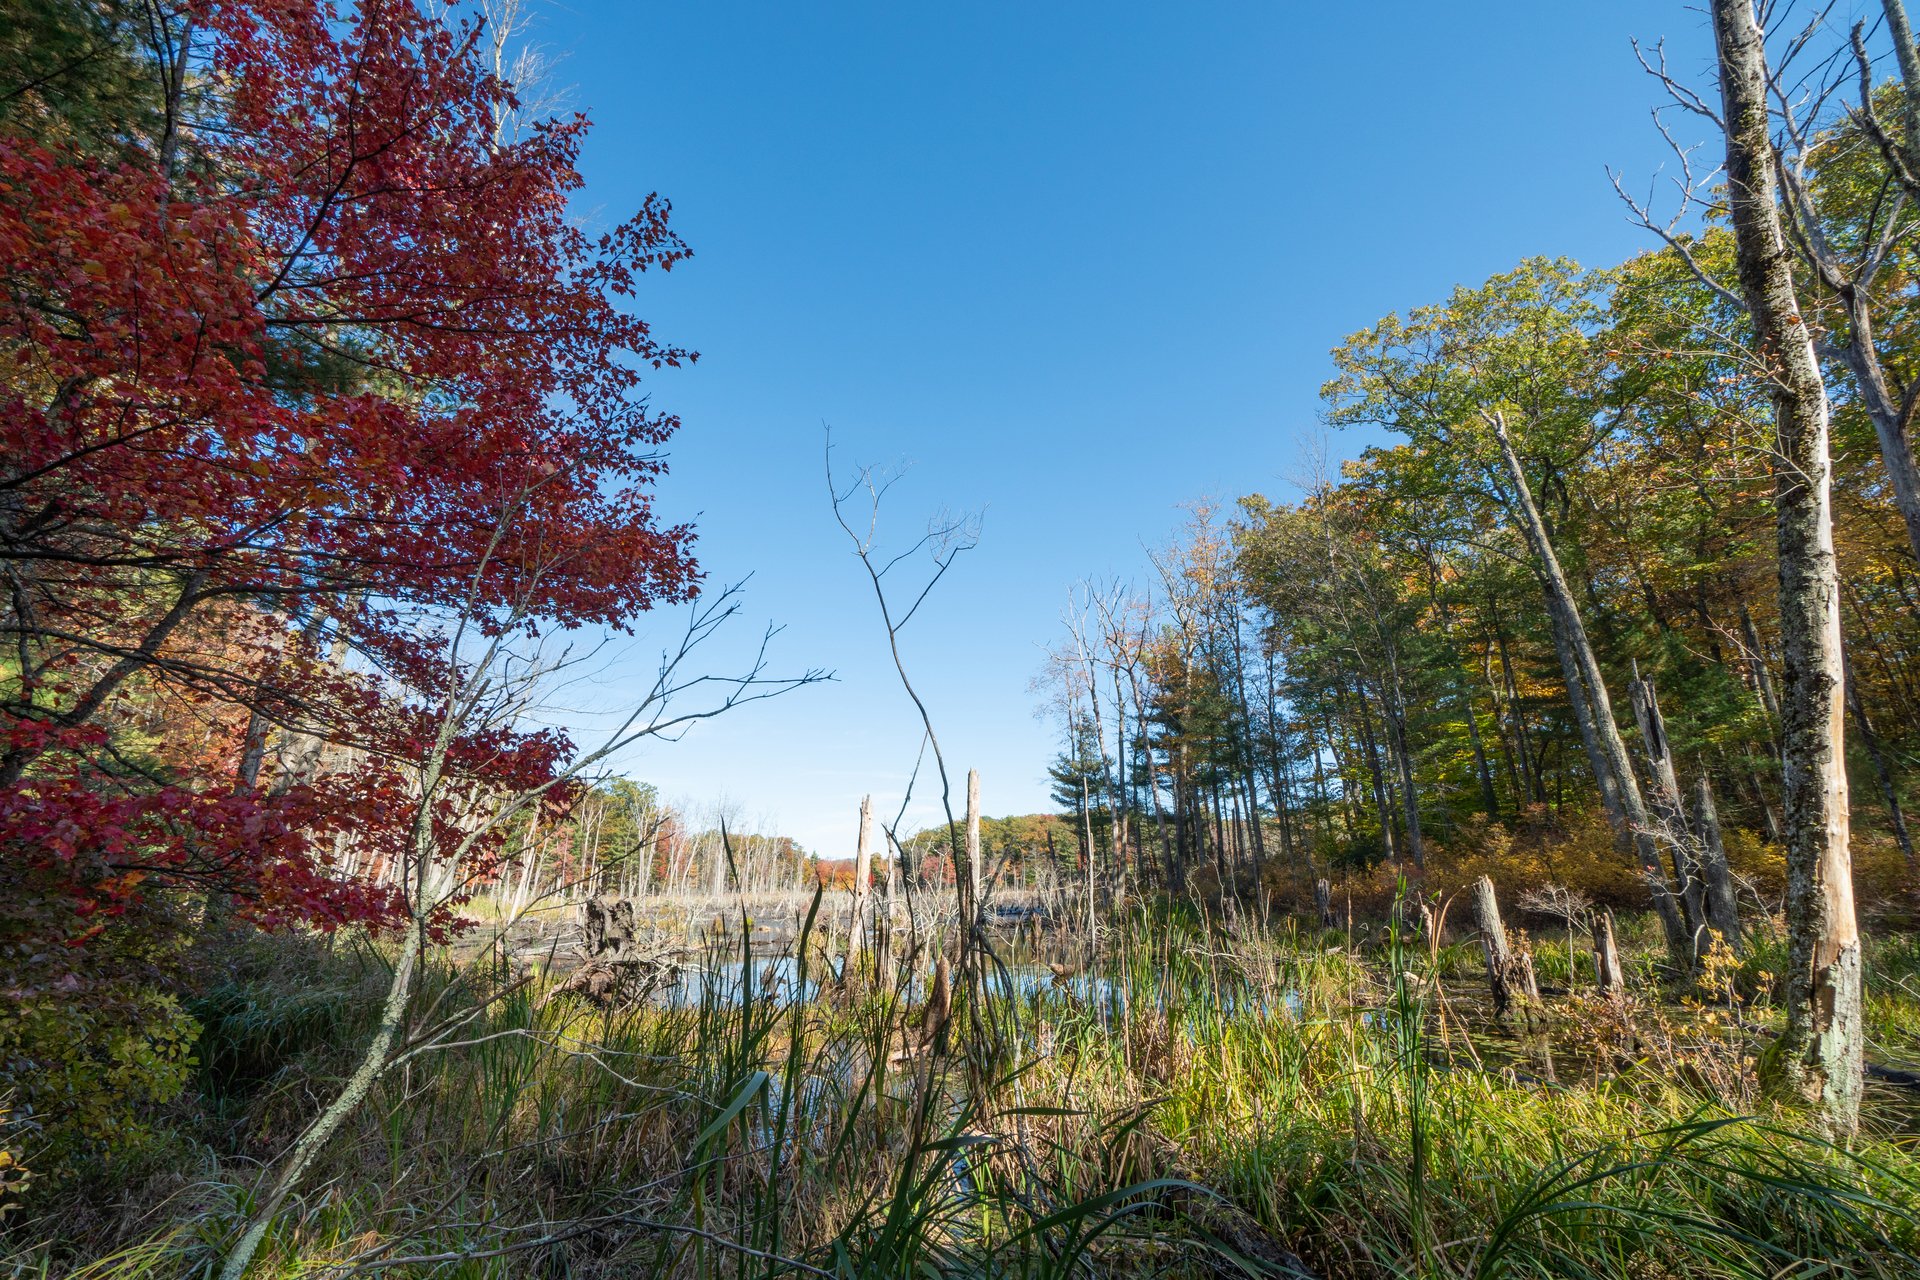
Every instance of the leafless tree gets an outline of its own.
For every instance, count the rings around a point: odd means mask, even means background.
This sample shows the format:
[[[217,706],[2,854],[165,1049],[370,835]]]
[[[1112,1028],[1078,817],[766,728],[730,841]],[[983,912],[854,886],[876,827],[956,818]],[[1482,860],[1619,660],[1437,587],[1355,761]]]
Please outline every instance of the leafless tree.
[[[824,679],[818,670],[790,678],[766,674],[768,631],[746,672],[723,676],[689,670],[698,651],[741,608],[737,589],[724,590],[691,606],[678,639],[663,652],[653,683],[597,745],[576,755],[544,782],[521,790],[499,791],[464,781],[452,768],[456,743],[474,733],[524,724],[550,691],[556,664],[522,646],[531,617],[532,583],[520,600],[496,611],[482,608],[478,585],[487,566],[483,558],[465,605],[447,620],[438,683],[418,693],[435,711],[435,735],[411,766],[414,782],[408,841],[399,875],[409,912],[376,1030],[338,1093],[317,1113],[278,1164],[221,1268],[221,1280],[240,1280],[286,1199],[332,1138],[386,1072],[403,1059],[451,1042],[484,1011],[482,1005],[435,1020],[435,1010],[424,1012],[429,1025],[418,1025],[410,1006],[416,978],[430,947],[433,922],[470,886],[473,856],[502,828],[603,766],[611,757],[645,739],[675,739],[696,723]],[[495,547],[515,517],[517,501],[501,511]]]

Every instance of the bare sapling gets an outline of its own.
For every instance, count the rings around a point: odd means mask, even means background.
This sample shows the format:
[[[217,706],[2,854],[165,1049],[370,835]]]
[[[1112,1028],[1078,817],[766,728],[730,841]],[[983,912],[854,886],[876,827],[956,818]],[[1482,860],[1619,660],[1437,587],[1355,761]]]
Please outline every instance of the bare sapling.
[[[934,519],[923,534],[904,550],[883,559],[878,547],[880,504],[894,480],[869,467],[858,468],[844,489],[834,479],[830,435],[823,452],[828,493],[835,519],[848,538],[873,591],[897,675],[921,722],[924,745],[931,749],[940,786],[948,850],[953,863],[955,919],[951,965],[943,955],[939,962],[958,984],[972,1040],[984,1041],[988,1030],[978,996],[985,958],[991,954],[979,905],[977,857],[970,850],[954,811],[951,779],[929,709],[909,676],[899,637],[961,554],[978,545],[978,522],[971,517]],[[932,566],[904,608],[888,595],[888,576],[920,553],[928,554]],[[856,494],[864,494],[866,510],[862,527],[856,527],[852,504]]]
[[[579,754],[539,785],[503,794],[461,776],[454,748],[464,737],[525,722],[568,660],[550,663],[517,647],[534,621],[527,599],[488,609],[479,590],[484,561],[466,601],[447,624],[440,684],[418,692],[435,710],[435,735],[411,766],[414,776],[412,820],[400,878],[409,911],[375,1032],[339,1091],[320,1109],[274,1169],[220,1269],[221,1280],[241,1280],[283,1204],[337,1133],[390,1069],[414,1057],[458,1044],[458,1034],[482,1015],[485,1006],[470,1008],[417,1027],[409,1017],[410,1001],[437,924],[470,889],[474,856],[494,834],[516,818],[552,803],[615,754],[645,739],[674,739],[700,720],[823,679],[819,671],[784,679],[764,674],[769,629],[750,668],[741,676],[692,675],[685,669],[699,646],[739,610],[737,589],[728,589],[690,608],[685,630],[663,657],[653,685],[596,747]],[[719,697],[690,710],[685,695],[710,687],[723,689]],[[521,505],[518,498],[501,512],[498,530],[508,529]]]

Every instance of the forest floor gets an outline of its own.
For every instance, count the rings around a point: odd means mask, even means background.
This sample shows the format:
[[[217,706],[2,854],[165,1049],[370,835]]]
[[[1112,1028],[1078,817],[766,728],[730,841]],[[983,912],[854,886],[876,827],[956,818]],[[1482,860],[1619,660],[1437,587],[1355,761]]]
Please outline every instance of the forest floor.
[[[564,969],[532,977],[495,957],[442,953],[416,997],[424,1019],[471,1011],[459,1035],[389,1071],[282,1213],[252,1274],[263,1276],[766,1276],[1131,1275],[1734,1277],[1920,1275],[1920,1092],[1873,1083],[1859,1138],[1828,1142],[1762,1094],[1755,1066],[1777,1022],[1770,995],[1781,957],[1772,939],[1683,983],[1664,970],[1644,921],[1622,929],[1631,993],[1610,1001],[1592,989],[1585,949],[1541,936],[1532,945],[1544,999],[1500,1023],[1490,1017],[1478,943],[1418,944],[1381,925],[1326,932],[1288,919],[1223,928],[1185,911],[1116,923],[1094,950],[1066,932],[1009,940],[974,1000],[958,985],[944,1035],[927,1025],[925,958],[884,984],[864,964],[843,977],[817,921],[773,956],[738,933],[701,940],[687,965],[707,977],[615,1008],[551,994]],[[347,1072],[374,1025],[386,975],[380,949],[352,939],[243,937],[208,944],[209,985],[189,1006],[201,1029],[195,1085],[154,1118],[149,1133],[50,1172],[6,1225],[4,1275],[117,1277],[207,1275],[247,1209],[252,1187]],[[1869,951],[1871,1059],[1893,1066],[1920,1064],[1920,941],[1892,936]]]

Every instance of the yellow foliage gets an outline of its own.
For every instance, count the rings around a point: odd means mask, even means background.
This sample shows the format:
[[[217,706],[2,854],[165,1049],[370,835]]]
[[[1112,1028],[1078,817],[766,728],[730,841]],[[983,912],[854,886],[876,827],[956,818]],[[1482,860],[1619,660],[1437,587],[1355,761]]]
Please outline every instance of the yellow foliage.
[[[1483,874],[1493,879],[1504,900],[1551,885],[1574,891],[1596,905],[1634,914],[1650,907],[1650,892],[1630,851],[1621,847],[1601,812],[1589,811],[1556,825],[1545,813],[1528,813],[1512,828],[1476,814],[1456,824],[1446,842],[1428,839],[1424,870],[1386,862],[1366,870],[1338,865],[1321,867],[1332,888],[1336,915],[1350,906],[1362,918],[1382,916],[1391,904],[1403,870],[1413,893],[1450,895],[1468,888]],[[1896,843],[1882,831],[1854,829],[1852,847],[1856,898],[1864,905],[1904,904],[1913,893],[1908,866]],[[1723,834],[1729,865],[1736,877],[1767,901],[1778,902],[1785,892],[1785,851],[1753,831],[1729,828]],[[1313,913],[1315,879],[1299,867],[1269,860],[1261,887],[1271,904],[1303,914]],[[1218,893],[1218,883],[1209,868],[1194,871],[1208,896]]]

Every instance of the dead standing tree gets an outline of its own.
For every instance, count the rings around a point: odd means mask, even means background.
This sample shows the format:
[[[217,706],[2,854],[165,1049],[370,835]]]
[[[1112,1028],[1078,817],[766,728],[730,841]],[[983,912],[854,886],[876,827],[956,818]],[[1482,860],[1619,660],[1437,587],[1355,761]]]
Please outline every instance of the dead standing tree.
[[[965,819],[965,859],[973,916],[977,919],[984,911],[982,852],[981,835],[980,780],[977,770],[969,769],[967,776]]]
[[[1576,600],[1535,500],[1502,410],[1486,411],[1483,418],[1497,444],[1510,492],[1509,508],[1534,557],[1534,568],[1543,588],[1571,703],[1611,820],[1631,840],[1663,927],[1670,956],[1679,967],[1690,967],[1692,953],[1681,908],[1663,870],[1649,822],[1646,805],[1613,712],[1604,677],[1584,625]]]
[[[950,775],[927,706],[909,676],[900,647],[900,635],[960,555],[978,545],[978,523],[976,517],[935,517],[924,534],[905,549],[883,560],[877,546],[881,502],[897,477],[886,477],[872,467],[857,467],[844,490],[834,480],[830,434],[823,454],[827,486],[835,520],[848,537],[873,590],[898,678],[921,722],[924,742],[931,747],[940,784],[948,847],[955,867],[956,939],[952,969],[965,1000],[967,1015],[979,1028],[980,1002],[972,997],[978,990],[985,939],[976,893],[977,873],[960,823],[955,818]],[[922,552],[928,553],[933,567],[903,610],[887,594],[886,576]],[[849,515],[849,503],[861,492],[867,497],[863,529]]]
[[[1686,808],[1671,745],[1652,678],[1643,678],[1635,662],[1629,688],[1651,781],[1651,809],[1658,823],[1657,831],[1670,848],[1696,958],[1705,954],[1710,946],[1707,935],[1710,930],[1738,954],[1742,952],[1742,937],[1723,840],[1705,776],[1700,777],[1691,815]]]
[[[886,943],[880,939],[878,928],[870,917],[869,902],[871,889],[873,820],[871,795],[865,795],[860,803],[853,890],[853,917],[847,940],[845,976],[851,977],[863,951],[871,951],[877,964],[885,957]]]
[[[1613,914],[1611,909],[1602,909],[1592,917],[1592,934],[1597,982],[1603,994],[1616,1004],[1624,1001],[1626,997],[1625,977],[1617,949]]]

